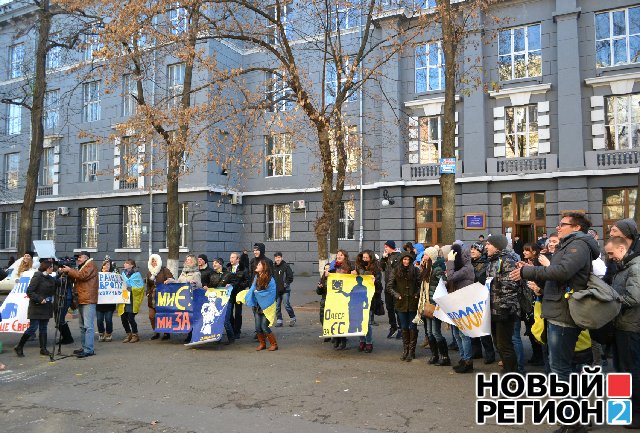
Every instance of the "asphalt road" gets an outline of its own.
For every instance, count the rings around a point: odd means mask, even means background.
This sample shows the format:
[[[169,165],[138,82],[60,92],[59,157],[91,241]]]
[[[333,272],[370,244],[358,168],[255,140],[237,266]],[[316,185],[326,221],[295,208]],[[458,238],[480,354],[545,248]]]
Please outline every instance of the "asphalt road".
[[[275,328],[280,350],[273,352],[256,352],[252,337],[253,319],[251,312],[245,308],[243,338],[229,346],[213,344],[186,350],[179,337],[166,341],[149,341],[151,333],[145,305],[138,318],[142,343],[120,344],[124,332],[118,318],[114,317],[114,343],[96,343],[96,356],[81,360],[72,357],[51,362],[38,354],[37,344],[31,341],[25,348],[26,358],[17,358],[11,349],[19,338],[19,334],[0,334],[5,348],[0,360],[8,369],[0,374],[0,432],[265,432],[344,433],[371,432],[551,432],[555,427],[530,425],[509,427],[475,425],[474,375],[458,375],[448,367],[429,366],[426,361],[427,350],[418,348],[419,358],[410,363],[400,362],[401,341],[386,339],[387,327],[386,317],[377,318],[382,323],[374,329],[374,351],[370,354],[358,352],[353,338],[347,351],[335,351],[321,340],[314,278],[296,278],[291,302],[297,310],[298,322],[295,327]],[[488,366],[476,362],[476,371],[490,372],[499,370],[495,364]],[[596,427],[593,431],[622,432],[622,428]],[[70,325],[75,338],[79,336],[76,319]],[[63,346],[63,353],[70,353],[77,345]]]

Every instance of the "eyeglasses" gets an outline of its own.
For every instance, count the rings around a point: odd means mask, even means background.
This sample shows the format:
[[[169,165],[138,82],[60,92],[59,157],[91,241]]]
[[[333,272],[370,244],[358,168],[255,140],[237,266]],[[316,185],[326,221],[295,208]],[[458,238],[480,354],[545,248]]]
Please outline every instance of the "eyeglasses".
[[[560,228],[564,226],[573,226],[573,223],[561,222],[556,226],[556,228]]]

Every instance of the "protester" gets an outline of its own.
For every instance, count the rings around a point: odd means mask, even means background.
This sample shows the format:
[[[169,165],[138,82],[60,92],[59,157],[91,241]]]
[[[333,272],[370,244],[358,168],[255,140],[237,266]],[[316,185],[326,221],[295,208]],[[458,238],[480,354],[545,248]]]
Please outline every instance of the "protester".
[[[112,342],[113,324],[113,314],[116,308],[116,304],[97,304],[96,307],[97,324],[99,336],[98,342]],[[107,273],[115,272],[115,266],[108,255],[106,255],[102,263],[101,272],[109,272]]]
[[[282,327],[283,323],[283,320],[281,308],[284,301],[286,311],[290,318],[289,325],[291,327],[295,326],[296,320],[295,313],[290,303],[291,285],[294,279],[293,272],[288,263],[284,260],[281,252],[276,252],[274,255],[274,278],[276,282],[277,293],[276,300],[276,315],[277,319],[275,327]]]
[[[528,336],[532,349],[532,358],[528,360],[529,365],[540,366],[544,365],[543,349],[533,335],[531,330],[533,323],[533,316],[531,315],[528,317],[523,318],[526,328],[525,335]],[[541,266],[539,259],[540,254],[540,250],[537,243],[528,243],[523,246],[523,264],[530,266]],[[535,286],[533,287],[540,287],[544,286],[544,281],[531,281]],[[525,279],[523,282],[527,287],[532,288]],[[516,332],[519,333],[520,329],[514,328],[514,337]],[[521,357],[525,357],[523,353]]]
[[[258,262],[263,259],[268,263],[271,275],[275,274],[274,273],[274,266],[272,260],[265,256],[266,249],[264,243],[255,243],[253,247],[253,257],[250,261],[248,271],[248,284],[252,283],[255,276],[255,268]]]
[[[384,251],[381,261],[380,259],[381,268],[384,273],[385,289],[388,285],[394,270],[398,265],[401,253],[396,247],[395,241],[389,240],[385,242],[383,249]],[[401,337],[401,332],[398,326],[399,321],[395,309],[395,299],[389,292],[385,290],[385,301],[390,328],[386,338],[392,338],[397,333],[396,337]],[[411,250],[413,247],[411,244]]]
[[[346,250],[340,249],[336,252],[336,259],[331,262],[330,265],[329,273],[333,273],[350,274],[352,270],[352,265],[349,259],[349,256]],[[339,350],[345,350],[347,345],[347,337],[335,337],[333,340],[333,345],[334,349]]]
[[[524,244],[523,242],[517,234],[513,238],[512,244],[512,248],[515,253],[521,258],[523,257]]]
[[[81,334],[82,348],[78,349],[73,352],[79,358],[84,358],[94,355],[94,324],[96,313],[96,306],[98,299],[98,294],[99,278],[97,266],[90,257],[88,252],[83,251],[78,254],[76,261],[78,268],[77,270],[66,266],[61,267],[60,271],[67,274],[75,283],[74,290],[77,295],[77,299],[79,314],[79,323]]]
[[[242,320],[242,304],[236,302],[237,294],[250,284],[247,281],[247,268],[242,263],[241,256],[236,252],[230,253],[230,262],[227,267],[228,267],[229,271],[234,277],[232,281],[233,288],[229,302],[229,306],[227,310],[227,321],[231,323],[234,331],[235,340],[241,337]],[[246,262],[248,264],[248,258]]]
[[[164,283],[173,278],[173,275],[169,269],[163,266],[162,258],[157,254],[151,254],[148,261],[148,271],[146,277],[146,293],[148,302],[149,318],[152,329],[155,331],[156,327],[156,309],[155,298],[156,286]],[[163,333],[162,340],[166,340],[170,339],[170,333]],[[154,332],[154,333],[150,340],[155,340],[159,338],[159,333]]]
[[[30,321],[29,326],[20,339],[14,350],[19,358],[24,356],[23,349],[27,340],[39,330],[40,355],[49,356],[51,355],[47,348],[47,328],[49,320],[53,315],[53,298],[56,293],[56,280],[50,275],[53,271],[53,262],[49,261],[43,261],[31,279],[27,291],[29,302],[27,317]]]
[[[247,297],[253,299],[246,304],[253,307],[254,317],[257,337],[260,345],[255,350],[260,351],[266,348],[266,339],[271,344],[267,351],[274,351],[278,349],[276,338],[270,328],[270,324],[258,302],[255,291],[265,291],[273,294],[275,299],[276,285],[275,281],[272,276],[269,264],[265,258],[257,260],[255,271],[255,276]]]
[[[224,268],[224,260],[221,258],[217,258],[212,261],[213,271],[210,277],[210,288],[224,288],[228,285],[232,285],[235,276]],[[234,342],[235,338],[235,332],[231,323],[230,319],[228,319],[229,315],[227,314],[224,318],[224,328],[227,335],[227,340],[226,344],[230,344]],[[233,307],[229,304],[227,304],[227,310]]]
[[[417,313],[420,290],[420,280],[419,269],[412,264],[414,258],[410,253],[406,252],[402,254],[400,263],[394,270],[386,290],[395,297],[396,305],[396,310],[399,316],[402,333],[403,347],[403,353],[400,360],[409,362],[415,358],[415,352],[418,336],[418,330],[416,325],[413,320]]]
[[[320,279],[318,283],[317,282],[316,293],[321,296],[320,305],[319,318],[322,326],[324,322],[324,314],[326,301],[327,291],[327,281],[330,267],[330,263],[326,263]],[[324,338],[324,342],[328,342],[332,339],[329,336],[328,338]]]
[[[548,264],[551,257],[555,252],[560,242],[560,238],[559,238],[557,233],[553,231],[549,236],[546,243],[541,250],[538,258],[542,266],[543,265]],[[545,257],[547,260],[546,262],[544,261]]]
[[[483,243],[477,242],[472,244],[470,249],[471,263],[474,269],[474,281],[484,285],[486,281],[486,269],[488,264],[488,260],[485,251],[485,244]],[[471,338],[472,352],[472,359],[477,359],[484,358],[484,364],[492,364],[495,360],[495,352],[493,342],[491,335],[486,335],[481,337]]]
[[[211,287],[216,287],[214,286],[210,286],[210,278],[213,271],[209,264],[208,257],[204,254],[200,254],[197,258],[198,269],[200,273],[201,279],[201,283],[202,287],[206,288]]]
[[[361,336],[358,350],[362,352],[369,353],[373,352],[373,340],[372,325],[374,317],[375,308],[373,304],[378,297],[379,299],[382,289],[382,275],[379,263],[372,250],[366,250],[357,255],[355,268],[352,272],[352,274],[359,275],[370,275],[374,276],[374,284],[375,290],[372,303],[369,307],[369,319],[368,328],[365,336]]]
[[[201,276],[197,266],[196,256],[190,253],[185,259],[182,271],[177,281],[179,283],[189,283],[192,288],[202,287]],[[192,333],[191,329],[184,340],[185,343],[189,343],[191,341]],[[166,280],[166,283],[172,283],[177,282],[172,278]]]
[[[144,282],[140,273],[137,269],[134,259],[128,259],[123,264],[124,270],[121,275],[124,281],[130,302],[126,304],[118,304],[118,310],[122,324],[127,336],[123,339],[122,343],[135,343],[140,341],[138,334],[138,329],[135,317],[139,311],[140,306],[142,302],[144,290]]]

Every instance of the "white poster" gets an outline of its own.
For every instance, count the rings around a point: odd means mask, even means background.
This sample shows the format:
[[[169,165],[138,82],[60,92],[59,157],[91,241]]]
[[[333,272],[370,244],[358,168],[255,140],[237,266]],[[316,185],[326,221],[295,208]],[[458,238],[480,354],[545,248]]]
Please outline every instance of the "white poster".
[[[22,333],[29,327],[29,321],[27,318],[29,299],[27,296],[27,290],[32,276],[22,276],[7,297],[0,308],[0,313],[2,320],[0,323],[0,332],[11,332]]]
[[[470,337],[479,337],[491,334],[491,321],[489,292],[486,286],[479,283],[475,283],[451,293],[442,295],[442,291],[434,293],[433,298],[440,308],[440,312],[436,317],[451,324],[455,325],[466,335]],[[446,294],[446,286],[444,289]]]
[[[121,275],[111,272],[99,272],[98,304],[128,304],[132,301],[129,296],[129,291],[126,290],[126,284]]]

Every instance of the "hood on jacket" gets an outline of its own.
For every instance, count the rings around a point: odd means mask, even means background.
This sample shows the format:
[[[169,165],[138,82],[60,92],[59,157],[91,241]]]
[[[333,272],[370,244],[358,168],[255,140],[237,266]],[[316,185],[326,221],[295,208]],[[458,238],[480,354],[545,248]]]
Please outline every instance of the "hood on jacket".
[[[260,257],[258,258],[262,258],[266,255],[265,254],[266,249],[264,244],[262,243],[255,243],[253,246],[254,250],[256,247],[260,252]]]
[[[591,254],[591,259],[594,260],[600,256],[600,248],[598,243],[593,237],[589,235],[579,231],[569,235],[561,240],[560,246],[564,245],[564,244],[572,239],[578,239],[582,241],[586,242],[589,247]]]
[[[409,252],[403,252],[400,257],[399,259],[399,263],[402,264],[402,261],[404,257],[409,257],[410,259],[410,265],[413,258],[413,257],[411,253]]]
[[[425,248],[423,244],[421,243],[415,243],[413,247],[415,248],[416,252],[415,262],[420,263],[424,254]]]

